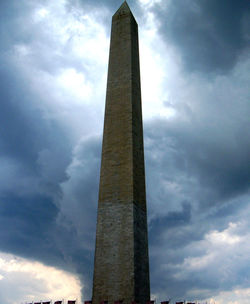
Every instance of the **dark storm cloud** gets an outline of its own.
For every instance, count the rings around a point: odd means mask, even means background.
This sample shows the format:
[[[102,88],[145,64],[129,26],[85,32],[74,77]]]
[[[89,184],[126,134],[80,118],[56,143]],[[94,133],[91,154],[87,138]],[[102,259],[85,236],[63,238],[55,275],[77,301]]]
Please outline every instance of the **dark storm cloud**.
[[[26,43],[31,41],[33,36],[29,35],[25,28],[26,13],[30,13],[30,7],[23,5],[21,1],[17,3],[8,3],[1,2],[1,32],[1,51],[0,58],[1,62],[0,81],[1,96],[0,107],[1,128],[0,133],[0,147],[1,153],[0,158],[2,165],[1,177],[0,210],[1,224],[0,251],[9,252],[26,257],[38,259],[51,265],[55,264],[62,265],[63,257],[61,252],[54,245],[54,234],[58,209],[57,202],[61,194],[60,183],[67,178],[65,171],[71,159],[71,153],[70,140],[62,127],[58,123],[46,120],[39,104],[41,97],[35,93],[27,80],[25,73],[21,71],[18,60],[13,55],[14,43]],[[25,14],[19,14],[24,10]]]
[[[67,67],[83,70],[83,65],[65,54],[70,51],[70,46],[66,45],[64,49],[65,58],[50,51],[58,48],[54,39],[49,39],[41,29],[42,21],[36,24],[31,17],[37,7],[21,1],[7,5],[1,2],[1,29],[2,33],[1,38],[0,58],[1,62],[0,83],[1,93],[0,112],[1,124],[0,137],[1,161],[2,165],[0,193],[0,250],[6,252],[33,259],[77,273],[81,279],[85,288],[85,296],[90,293],[90,285],[89,281],[92,276],[96,202],[97,204],[98,165],[100,158],[100,138],[85,140],[82,147],[79,143],[76,153],[72,153],[75,143],[69,136],[69,132],[61,121],[49,118],[44,111],[44,100],[52,97],[46,87],[37,89],[30,81],[32,72],[42,77],[41,71],[51,74],[56,74],[60,68]],[[31,51],[23,62],[14,49],[19,45],[23,46]],[[85,164],[85,168],[81,166],[73,172],[66,170],[71,167],[72,157]],[[42,86],[47,83],[37,82]]]
[[[14,44],[27,44],[34,51],[29,57],[35,69],[54,74],[63,66],[73,67],[77,70],[84,69],[84,65],[68,55],[72,44],[65,44],[63,56],[50,51],[58,46],[52,38],[47,44],[46,32],[41,33],[38,26],[28,21],[31,7],[20,1],[14,3],[1,2],[1,61],[0,84],[1,91],[0,110],[1,125],[0,134],[1,157],[5,165],[1,175],[0,212],[0,250],[39,260],[47,264],[77,272],[84,286],[84,299],[91,296],[91,285],[92,275],[101,147],[101,138],[97,136],[84,137],[76,144],[68,135],[63,124],[46,117],[39,106],[41,98],[53,98],[45,92],[47,88],[35,93],[25,72],[21,73],[17,58],[12,57]],[[209,233],[214,230],[222,231],[228,228],[230,222],[237,222],[248,203],[250,179],[250,147],[249,120],[250,112],[245,88],[249,84],[241,67],[225,86],[214,83],[201,84],[190,80],[189,86],[199,93],[188,95],[189,90],[184,88],[187,98],[176,105],[177,116],[171,119],[152,120],[145,123],[145,146],[147,185],[152,293],[157,293],[163,298],[167,295],[187,295],[192,288],[208,289],[206,296],[213,295],[221,289],[229,290],[238,285],[245,286],[247,275],[244,270],[248,264],[239,262],[231,269],[230,263],[225,264],[234,275],[234,279],[227,280],[218,263],[214,263],[200,271],[185,269],[185,258],[202,258],[209,249],[204,241]],[[199,1],[183,2],[171,1],[165,12],[159,13],[164,37],[178,48],[187,71],[218,72],[229,72],[246,48],[247,2],[231,2]],[[93,14],[105,6],[112,15],[122,1],[82,1],[83,9],[91,8]],[[69,1],[68,11],[78,5],[73,1]],[[232,92],[232,88],[238,80],[239,86]],[[196,298],[206,297],[201,291]],[[105,20],[109,32],[110,19]],[[228,251],[233,258],[235,253]],[[210,96],[211,91],[216,92]]]
[[[93,258],[95,221],[95,217],[98,188],[98,165],[100,161],[100,138],[87,140],[78,149],[76,157],[86,167],[80,166],[72,173],[66,171],[71,161],[72,156],[71,152],[72,146],[63,130],[55,123],[44,120],[42,113],[32,107],[28,100],[39,97],[32,94],[21,80],[15,82],[10,71],[4,74],[2,91],[4,98],[0,106],[2,118],[1,147],[1,156],[17,166],[16,170],[18,174],[7,181],[11,186],[6,189],[1,184],[0,205],[0,250],[28,258],[39,260],[46,264],[73,271],[78,274],[84,285],[85,291],[84,296],[90,295]],[[1,179],[5,178],[9,173],[3,170],[1,174]],[[8,83],[12,85],[13,90],[9,89]]]
[[[84,285],[83,298],[91,298],[91,293],[93,272],[95,233],[99,178],[101,149],[101,138],[94,136],[81,141],[75,149],[72,162],[67,171],[69,178],[62,185],[63,197],[60,203],[60,208],[59,223],[63,226],[69,227],[73,225],[76,232],[77,238],[71,247],[66,246],[63,250],[64,252],[69,250],[67,256],[72,257],[77,272],[82,279]]]
[[[0,140],[1,156],[3,162],[12,164],[9,170],[15,170],[17,174],[11,175],[11,180],[5,180],[9,175],[8,166],[3,167],[1,174],[2,183],[0,200],[1,216],[1,235],[0,250],[28,257],[37,258],[51,264],[57,259],[61,260],[62,254],[54,247],[52,235],[58,211],[56,203],[61,194],[59,183],[67,178],[65,171],[67,165],[71,159],[71,153],[67,136],[57,124],[51,124],[42,118],[44,117],[31,100],[40,98],[30,91],[25,82],[18,76],[17,69],[10,64],[6,68],[2,69],[0,74],[1,98],[0,112],[1,122]]]
[[[222,80],[217,79],[211,83],[204,85],[203,81],[192,78],[192,95],[187,94],[182,100],[176,103],[177,116],[171,119],[156,119],[145,124],[145,142],[149,219],[149,237],[152,247],[150,247],[152,289],[158,294],[162,295],[166,294],[177,298],[181,295],[186,298],[192,294],[192,290],[199,290],[198,294],[194,291],[192,297],[198,299],[209,297],[214,295],[222,290],[231,290],[237,287],[239,281],[242,287],[249,276],[241,271],[248,262],[241,261],[242,265],[236,266],[229,258],[223,258],[225,253],[212,242],[207,248],[206,242],[210,243],[208,235],[213,231],[226,231],[231,223],[245,222],[244,210],[248,210],[250,190],[250,147],[249,120],[250,110],[248,100],[248,93],[247,80],[249,76],[242,66],[250,64],[246,61],[244,65],[238,65],[236,75],[242,74],[242,79],[237,79],[233,73]],[[238,249],[229,249],[232,260],[237,260]],[[233,274],[233,279],[225,279],[225,267]],[[217,257],[207,264],[206,260],[216,252]],[[241,244],[239,251],[246,252]],[[249,231],[246,227],[243,235]]]
[[[225,73],[234,67],[240,56],[247,52],[249,48],[249,39],[250,25],[249,21],[250,15],[250,4],[248,0],[237,1],[229,0],[215,1],[217,0],[205,1],[191,0],[193,1],[170,1],[165,3],[161,3],[155,8],[156,16],[160,22],[160,30],[163,36],[166,40],[166,44],[173,44],[177,49],[181,56],[185,69],[190,72],[195,71],[206,72]]]
[[[201,205],[210,206],[214,204],[218,199],[222,201],[238,195],[245,192],[249,189],[250,171],[250,163],[249,154],[250,150],[249,131],[245,130],[244,135],[240,135],[242,125],[236,126],[236,129],[232,129],[228,125],[228,130],[231,134],[223,138],[216,132],[220,125],[214,127],[207,125],[203,121],[202,125],[185,126],[178,122],[178,125],[167,125],[163,120],[161,129],[158,125],[151,125],[151,140],[156,141],[159,147],[152,143],[152,147],[160,148],[165,153],[162,153],[161,165],[164,164],[164,168],[166,168],[166,172],[162,172],[161,177],[165,177],[169,181],[173,181],[175,177],[178,180],[188,176],[196,178],[201,187],[206,187],[209,192],[209,198],[204,194],[200,195]],[[153,130],[158,130],[155,134]],[[174,177],[170,175],[174,173]]]
[[[43,114],[34,100],[39,103],[39,96],[35,95],[29,87],[26,81],[21,77],[20,72],[11,62],[8,62],[8,57],[2,56],[1,59],[5,61],[0,72],[1,104],[1,110],[0,115],[2,126],[0,133],[1,137],[0,140],[1,154],[18,161],[34,174],[38,172],[46,156],[46,149],[59,153],[60,148],[65,154],[62,153],[57,161],[60,165],[56,166],[61,175],[55,182],[59,182],[66,178],[65,173],[60,167],[66,165],[70,160],[70,153],[69,140],[59,125],[51,123],[43,118]],[[57,143],[53,142],[56,137]],[[53,167],[55,170],[56,162]]]
[[[80,161],[84,161],[87,165],[83,171],[77,172],[75,184],[71,185],[74,190],[61,188],[61,183],[69,178],[71,182],[74,177],[68,176],[66,171],[72,160],[72,142],[64,126],[55,120],[46,119],[41,106],[39,105],[46,96],[41,96],[31,87],[25,74],[21,69],[18,60],[12,56],[14,43],[29,43],[36,47],[37,38],[33,42],[28,33],[34,34],[29,27],[22,33],[24,25],[20,26],[20,34],[15,25],[8,19],[8,36],[2,36],[2,44],[6,46],[1,52],[2,67],[0,77],[1,94],[0,113],[1,122],[0,139],[1,157],[5,165],[0,176],[2,180],[0,198],[0,250],[40,261],[46,264],[73,271],[79,275],[89,295],[90,279],[92,272],[95,220],[95,213],[97,200],[95,183],[98,179],[96,173],[97,167],[95,161],[91,170],[91,156],[96,147],[96,140],[93,145],[87,141],[83,144],[90,150],[83,147],[83,151],[78,152],[77,157],[82,154]],[[41,56],[39,61],[34,61],[36,68],[53,72],[63,64],[57,61],[53,64],[44,64],[47,51]],[[19,7],[19,12],[14,11],[9,17],[16,21],[21,8]],[[70,207],[72,197],[76,197],[79,203],[73,211],[74,201]],[[63,203],[67,204],[70,217],[63,213]],[[98,162],[100,158],[98,147],[101,139],[97,139]],[[78,241],[84,239],[84,243]],[[88,160],[88,150],[90,152]],[[72,62],[68,65],[72,66]]]
[[[15,196],[11,193],[7,193],[5,197],[1,197],[0,212],[0,223],[1,231],[0,235],[1,243],[1,250],[32,258],[36,257],[41,260],[50,260],[59,255],[60,257],[60,252],[55,248],[50,235],[53,228],[54,221],[57,215],[58,211],[57,207],[52,203],[51,198],[41,195],[37,195],[32,197],[22,196]]]
[[[182,210],[180,211],[171,211],[165,216],[156,218],[151,220],[149,228],[150,232],[150,240],[151,247],[154,243],[158,243],[161,242],[162,235],[161,234],[163,231],[163,227],[168,227],[169,229],[172,227],[176,227],[186,225],[190,222],[191,218],[191,206],[189,203],[185,202],[183,203],[182,204]],[[179,243],[176,244],[179,246]]]

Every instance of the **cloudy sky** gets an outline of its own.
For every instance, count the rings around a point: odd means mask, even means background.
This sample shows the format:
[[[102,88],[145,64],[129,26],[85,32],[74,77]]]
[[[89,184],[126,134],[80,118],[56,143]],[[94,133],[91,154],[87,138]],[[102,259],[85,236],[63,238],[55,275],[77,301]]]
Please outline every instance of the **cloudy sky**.
[[[201,300],[219,304],[248,304],[250,300],[250,106],[249,74],[250,0],[129,0],[129,4],[139,24],[142,92],[148,213],[151,287],[152,298],[163,300],[170,298],[177,300]],[[111,17],[121,4],[122,0],[14,0],[0,2],[0,115],[1,119],[0,138],[0,303],[17,304],[35,300],[89,299],[91,295],[99,173]]]

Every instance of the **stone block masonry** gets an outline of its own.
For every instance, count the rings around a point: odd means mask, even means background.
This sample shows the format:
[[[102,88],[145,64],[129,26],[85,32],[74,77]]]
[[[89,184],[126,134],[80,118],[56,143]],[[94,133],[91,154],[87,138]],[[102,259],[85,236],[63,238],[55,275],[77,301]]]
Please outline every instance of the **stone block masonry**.
[[[124,304],[131,303],[131,301],[137,301],[143,304],[150,299],[147,226],[147,218],[145,184],[143,137],[139,59],[138,34],[137,24],[125,0],[112,19],[112,25],[106,101],[102,153],[96,238],[96,243],[93,288],[93,304],[98,304],[105,299],[111,303],[122,299]]]

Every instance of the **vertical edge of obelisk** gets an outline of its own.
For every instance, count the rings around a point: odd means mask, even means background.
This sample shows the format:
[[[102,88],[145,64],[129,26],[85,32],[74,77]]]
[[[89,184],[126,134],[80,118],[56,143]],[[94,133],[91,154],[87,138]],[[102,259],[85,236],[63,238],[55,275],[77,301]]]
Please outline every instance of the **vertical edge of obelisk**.
[[[132,103],[133,119],[132,123],[133,131],[133,172],[134,186],[133,190],[134,194],[134,202],[140,205],[146,211],[146,198],[145,179],[144,156],[143,134],[142,115],[141,95],[140,74],[139,51],[138,30],[138,26],[134,18],[131,18],[131,43],[132,77]]]

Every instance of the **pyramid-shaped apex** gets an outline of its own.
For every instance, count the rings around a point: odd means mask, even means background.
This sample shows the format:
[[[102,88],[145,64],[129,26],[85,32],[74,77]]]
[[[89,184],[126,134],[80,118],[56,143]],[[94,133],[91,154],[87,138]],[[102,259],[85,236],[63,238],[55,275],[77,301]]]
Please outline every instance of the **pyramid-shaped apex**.
[[[115,16],[119,15],[123,15],[131,13],[131,11],[126,1],[124,1],[120,7],[116,12],[114,15]]]

